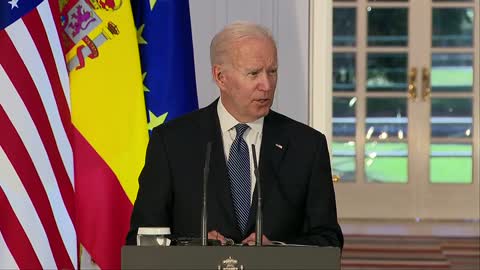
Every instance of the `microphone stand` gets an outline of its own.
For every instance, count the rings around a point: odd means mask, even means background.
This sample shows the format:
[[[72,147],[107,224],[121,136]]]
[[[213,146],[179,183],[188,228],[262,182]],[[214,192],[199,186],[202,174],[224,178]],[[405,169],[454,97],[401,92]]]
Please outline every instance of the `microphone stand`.
[[[252,147],[252,151],[254,170],[254,175],[256,179],[256,184],[255,184],[257,191],[257,199],[256,220],[256,236],[255,245],[258,246],[262,246],[263,229],[262,218],[263,220],[262,209],[262,196],[260,180],[259,172],[257,162],[256,149],[254,143],[250,146]]]
[[[206,152],[205,163],[203,173],[203,184],[202,205],[202,209],[201,230],[201,245],[203,246],[207,246],[208,239],[207,226],[207,188],[209,171],[210,167],[209,163],[210,163],[211,150],[212,146],[212,142],[208,142],[206,146]]]

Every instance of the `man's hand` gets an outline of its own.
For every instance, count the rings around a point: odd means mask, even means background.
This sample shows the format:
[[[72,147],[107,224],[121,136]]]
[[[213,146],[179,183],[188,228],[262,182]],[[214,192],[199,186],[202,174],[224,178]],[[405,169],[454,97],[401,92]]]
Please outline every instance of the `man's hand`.
[[[255,245],[256,241],[256,233],[251,233],[251,234],[241,242],[244,244],[248,244],[250,246]],[[264,234],[262,237],[262,241],[263,245],[270,245],[272,243]]]
[[[225,237],[221,234],[215,230],[208,232],[208,239],[216,240],[220,241],[222,245],[225,245],[226,241]]]

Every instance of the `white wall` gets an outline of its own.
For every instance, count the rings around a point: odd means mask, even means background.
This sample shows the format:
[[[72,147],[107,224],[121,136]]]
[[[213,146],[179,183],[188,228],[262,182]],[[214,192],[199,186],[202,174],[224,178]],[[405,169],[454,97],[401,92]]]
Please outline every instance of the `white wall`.
[[[213,35],[224,27],[228,23],[239,20],[245,20],[255,22],[263,25],[270,29],[277,42],[279,63],[279,79],[273,109],[301,122],[308,124],[308,55],[309,33],[309,0],[190,0],[190,10],[192,26],[197,87],[200,107],[204,107],[219,96],[217,89],[211,78],[209,56],[209,46]]]

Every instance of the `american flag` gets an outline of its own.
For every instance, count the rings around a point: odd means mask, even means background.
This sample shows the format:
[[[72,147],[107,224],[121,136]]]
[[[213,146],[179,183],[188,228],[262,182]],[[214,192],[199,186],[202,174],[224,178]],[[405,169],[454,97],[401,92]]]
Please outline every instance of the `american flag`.
[[[68,75],[58,33],[58,2],[46,0],[1,0],[0,5],[0,193],[0,269],[68,269],[77,268],[77,242],[74,224],[74,195],[72,141],[72,125],[70,117],[70,99]]]

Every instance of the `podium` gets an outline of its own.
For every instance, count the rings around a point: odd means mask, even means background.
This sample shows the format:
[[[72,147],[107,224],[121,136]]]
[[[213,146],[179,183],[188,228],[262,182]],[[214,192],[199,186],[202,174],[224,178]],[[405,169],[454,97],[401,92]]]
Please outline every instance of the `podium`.
[[[291,246],[264,246],[260,247],[250,246],[173,246],[166,247],[153,246],[124,246],[122,249],[122,258],[121,263],[122,269],[135,269],[202,270],[278,270],[314,270],[326,269],[331,270],[340,269],[340,249],[335,247]]]

